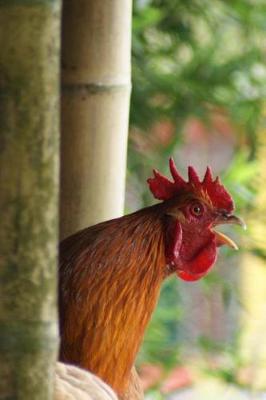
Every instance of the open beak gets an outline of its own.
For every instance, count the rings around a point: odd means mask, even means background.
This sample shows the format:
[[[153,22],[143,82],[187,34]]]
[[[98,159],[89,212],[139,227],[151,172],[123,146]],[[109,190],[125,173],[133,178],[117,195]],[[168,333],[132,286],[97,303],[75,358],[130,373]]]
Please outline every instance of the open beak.
[[[227,224],[234,224],[239,225],[244,229],[246,229],[246,225],[244,221],[240,218],[234,215],[231,215],[226,213],[222,213],[217,216],[216,222],[215,220],[214,226],[218,225]],[[226,245],[238,251],[238,247],[236,243],[231,239],[223,233],[213,230],[214,235],[215,234],[216,238],[217,246]]]

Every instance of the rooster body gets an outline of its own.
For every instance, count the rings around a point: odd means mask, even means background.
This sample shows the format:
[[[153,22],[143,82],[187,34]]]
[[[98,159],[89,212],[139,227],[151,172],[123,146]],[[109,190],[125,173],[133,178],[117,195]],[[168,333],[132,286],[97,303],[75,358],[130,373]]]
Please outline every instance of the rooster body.
[[[163,241],[162,222],[158,217],[155,209],[141,211],[131,215],[106,222],[84,230],[63,241],[60,250],[62,254],[60,262],[63,267],[61,283],[61,329],[62,335],[61,360],[78,365],[95,373],[111,386],[119,394],[123,393],[126,389],[133,364],[144,333],[145,328],[157,301],[161,284],[166,274]]]
[[[60,246],[60,267],[59,294],[61,342],[60,357],[62,361],[82,367],[96,374],[111,386],[121,398],[125,398],[131,379],[135,358],[141,343],[145,329],[158,300],[161,284],[166,277],[174,272],[184,280],[197,280],[206,274],[216,260],[218,246],[228,244],[234,247],[230,239],[216,232],[211,228],[219,223],[241,223],[239,219],[231,214],[233,209],[232,199],[219,182],[214,183],[208,170],[202,183],[190,170],[190,181],[186,183],[178,180],[172,159],[169,164],[175,182],[170,182],[156,171],[154,177],[148,181],[153,194],[163,202],[128,215],[87,228],[65,239]]]

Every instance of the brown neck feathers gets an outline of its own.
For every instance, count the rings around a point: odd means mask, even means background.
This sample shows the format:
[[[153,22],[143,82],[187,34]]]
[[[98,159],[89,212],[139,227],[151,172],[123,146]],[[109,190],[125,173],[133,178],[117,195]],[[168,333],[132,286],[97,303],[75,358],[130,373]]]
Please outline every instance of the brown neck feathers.
[[[95,373],[112,386],[118,394],[123,393],[127,386],[131,369],[142,340],[146,326],[149,321],[157,301],[161,284],[164,278],[165,268],[165,263],[162,222],[154,206],[136,213],[89,228],[67,239],[62,243],[61,250],[62,254],[61,261],[60,281],[61,297],[60,296],[62,341],[61,352],[61,358],[65,361],[74,363]]]

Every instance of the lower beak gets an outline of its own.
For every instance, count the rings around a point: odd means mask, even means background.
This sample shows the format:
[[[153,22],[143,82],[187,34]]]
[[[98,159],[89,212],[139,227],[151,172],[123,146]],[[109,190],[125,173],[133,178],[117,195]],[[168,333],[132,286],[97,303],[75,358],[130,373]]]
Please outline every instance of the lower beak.
[[[213,233],[215,234],[217,246],[227,245],[228,246],[234,249],[234,250],[238,250],[239,249],[237,245],[234,241],[224,234],[220,232],[214,230]]]
[[[244,229],[246,229],[246,225],[244,221],[240,218],[234,215],[220,214],[222,215],[219,215],[215,223],[215,227],[216,225],[229,224],[234,224],[239,225]],[[213,234],[214,233],[216,238],[217,246],[226,245],[236,250],[238,250],[238,246],[237,245],[234,241],[224,234],[220,232],[213,230]]]

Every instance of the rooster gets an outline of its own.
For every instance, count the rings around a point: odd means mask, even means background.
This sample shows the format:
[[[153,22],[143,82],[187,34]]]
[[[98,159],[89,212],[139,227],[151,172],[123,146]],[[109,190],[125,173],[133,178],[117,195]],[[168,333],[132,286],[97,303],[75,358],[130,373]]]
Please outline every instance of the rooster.
[[[217,248],[225,244],[237,250],[236,244],[228,237],[214,229],[218,224],[234,224],[245,225],[241,219],[233,215],[234,205],[232,198],[218,178],[214,180],[209,166],[202,182],[193,167],[188,167],[188,181],[184,180],[178,172],[173,159],[170,159],[170,169],[173,182],[154,169],[154,177],[148,179],[149,188],[156,199],[161,202],[128,215],[98,224],[80,231],[62,241],[60,247],[60,262],[59,295],[61,342],[60,357],[62,361],[82,367],[96,374],[112,387],[120,398],[136,399],[138,391],[134,368],[134,362],[146,328],[157,302],[161,286],[165,278],[174,273],[180,278],[186,281],[195,281],[205,276],[217,260]]]

